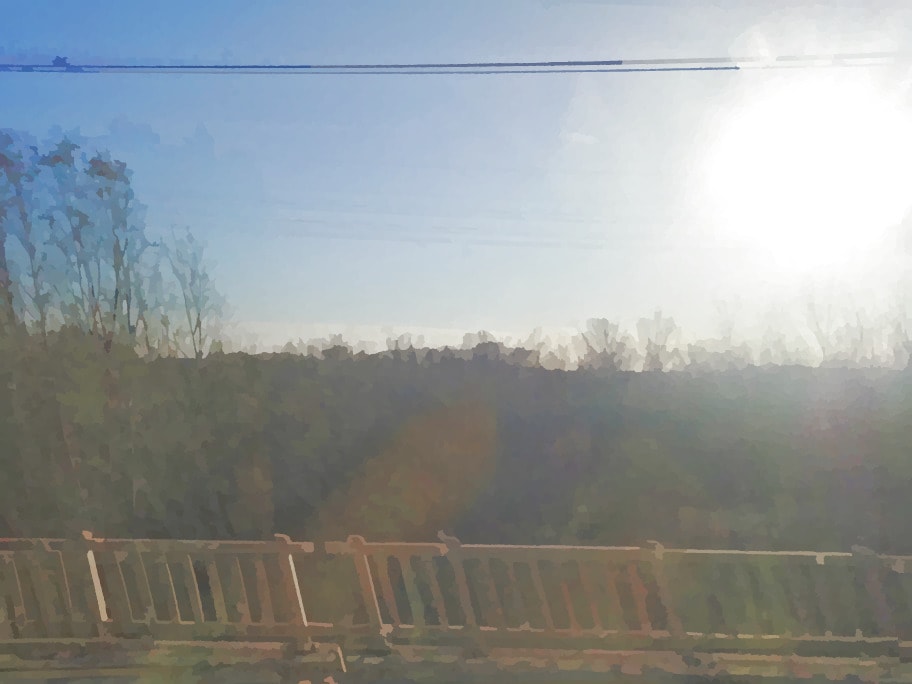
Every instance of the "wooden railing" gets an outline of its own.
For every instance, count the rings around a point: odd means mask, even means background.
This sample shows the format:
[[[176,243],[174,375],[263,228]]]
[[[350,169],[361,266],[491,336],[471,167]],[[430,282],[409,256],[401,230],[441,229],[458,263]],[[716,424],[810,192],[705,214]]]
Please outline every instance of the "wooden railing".
[[[0,547],[0,639],[32,638],[109,637],[126,638],[144,636],[160,639],[225,639],[278,637],[307,643],[311,635],[299,588],[295,558],[314,552],[313,544],[292,542],[285,536],[269,542],[137,540],[95,539],[88,532],[80,542],[65,540],[6,540]]]
[[[99,610],[99,601],[91,565],[88,561],[88,548],[84,543],[62,540],[15,539],[4,541],[0,547],[0,640],[58,637],[89,638],[102,635],[105,620]]]
[[[0,540],[0,640],[147,637],[164,640],[283,640],[306,646],[315,641],[364,636],[391,643],[459,643],[483,650],[490,647],[656,648],[683,651],[701,646],[719,651],[860,655],[896,654],[903,641],[912,641],[912,558],[840,553],[711,551],[629,547],[497,546],[464,544],[444,536],[439,544],[369,543],[360,537],[316,546],[282,537],[261,542],[98,539],[87,533],[82,540]]]
[[[912,558],[841,553],[714,551],[628,547],[509,546],[463,545],[451,538],[440,544],[368,543],[354,536],[344,543],[327,544],[327,552],[351,554],[358,571],[369,623],[395,640],[439,642],[443,635],[458,635],[484,645],[558,645],[565,643],[583,647],[635,647],[692,648],[700,644],[723,650],[819,654],[896,652],[901,641],[912,641],[912,578],[905,570]]]

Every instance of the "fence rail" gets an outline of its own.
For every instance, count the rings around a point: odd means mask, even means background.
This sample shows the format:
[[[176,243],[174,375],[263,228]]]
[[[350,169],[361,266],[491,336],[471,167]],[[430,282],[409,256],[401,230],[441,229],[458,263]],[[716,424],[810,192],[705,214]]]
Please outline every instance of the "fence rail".
[[[99,539],[86,532],[82,539],[0,539],[0,641],[148,637],[165,640],[283,640],[306,646],[324,639],[366,636],[394,643],[464,643],[480,648],[507,646],[687,650],[702,645],[722,652],[895,655],[903,642],[912,642],[912,557],[881,556],[868,553],[750,552],[628,547],[509,546],[461,544],[457,539],[441,536],[441,543],[370,543],[359,537],[318,545],[278,535],[271,541],[207,541]]]

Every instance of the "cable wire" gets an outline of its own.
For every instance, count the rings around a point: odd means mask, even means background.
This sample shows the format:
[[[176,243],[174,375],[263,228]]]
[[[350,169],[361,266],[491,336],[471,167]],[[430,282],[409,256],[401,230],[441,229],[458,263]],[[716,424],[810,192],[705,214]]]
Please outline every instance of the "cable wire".
[[[28,64],[0,63],[0,72],[35,73],[76,73],[217,74],[360,75],[441,75],[548,74],[673,72],[702,71],[736,71],[748,69],[876,66],[910,58],[899,52],[868,52],[821,55],[788,55],[776,57],[719,57],[549,61],[526,61],[383,64],[213,64],[183,65],[156,63],[144,64],[70,64],[66,57],[57,57],[50,64],[32,63]]]

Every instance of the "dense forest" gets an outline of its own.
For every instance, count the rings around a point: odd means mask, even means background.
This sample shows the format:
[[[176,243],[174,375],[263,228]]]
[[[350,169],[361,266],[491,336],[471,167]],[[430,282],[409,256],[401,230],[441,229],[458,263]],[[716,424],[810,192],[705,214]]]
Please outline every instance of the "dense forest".
[[[202,245],[188,232],[150,239],[126,164],[64,136],[40,146],[21,133],[0,133],[0,535],[74,536],[87,529],[101,536],[264,537],[280,531],[298,538],[329,539],[356,533],[375,539],[433,540],[440,529],[474,542],[686,545],[703,547],[847,549],[857,543],[885,552],[912,552],[906,529],[912,488],[912,394],[908,367],[909,337],[898,324],[879,337],[890,361],[878,365],[866,337],[845,326],[825,355],[830,363],[812,367],[791,362],[785,349],[769,343],[765,352],[672,345],[673,322],[660,316],[645,320],[634,338],[607,321],[596,321],[582,334],[579,367],[568,371],[552,351],[512,348],[478,335],[461,349],[427,349],[397,340],[382,354],[357,353],[342,344],[268,354],[226,353],[217,336],[221,299],[208,274]]]

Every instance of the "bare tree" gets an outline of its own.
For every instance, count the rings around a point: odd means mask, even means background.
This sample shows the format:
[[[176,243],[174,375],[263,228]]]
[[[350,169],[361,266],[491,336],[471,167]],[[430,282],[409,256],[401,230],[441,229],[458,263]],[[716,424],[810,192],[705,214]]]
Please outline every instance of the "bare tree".
[[[52,141],[45,153],[39,153],[37,146],[29,146],[19,157],[24,173],[18,209],[17,234],[25,255],[18,290],[42,333],[46,333],[54,317],[61,324],[76,326],[105,340],[107,345],[116,338],[137,345],[141,335],[148,350],[150,341],[149,310],[161,306],[160,258],[145,233],[144,207],[135,200],[128,166],[102,151],[90,156],[71,137],[63,136]]]
[[[37,160],[37,148],[32,147],[26,161],[27,173],[23,196],[18,203],[19,224],[16,236],[26,256],[25,271],[20,279],[19,293],[23,303],[23,318],[35,320],[41,338],[46,338],[50,322],[51,310],[53,304],[55,272],[61,265],[62,257],[54,253],[51,243],[49,226],[45,216],[41,212],[43,201],[37,197],[41,192],[35,164]]]
[[[204,245],[193,236],[189,229],[185,229],[179,236],[172,231],[172,242],[165,247],[165,253],[180,291],[180,300],[188,328],[187,331],[194,358],[202,358],[210,341],[210,329],[216,325],[223,309],[223,299],[212,283],[204,258]]]
[[[395,351],[402,351],[414,348],[416,345],[411,333],[406,332],[394,338],[392,337],[387,337],[386,342],[387,350],[392,352]]]
[[[106,153],[99,153],[89,159],[86,174],[91,183],[92,196],[96,203],[93,220],[97,226],[103,250],[99,264],[104,264],[110,272],[111,290],[100,293],[106,306],[102,316],[105,328],[118,337],[134,339],[148,303],[148,293],[142,292],[144,257],[152,244],[145,235],[144,208],[136,201],[131,182],[131,173],[125,163],[113,159]]]
[[[724,346],[729,347],[733,345],[733,339],[735,327],[735,313],[739,304],[735,301],[717,301],[714,306],[716,315],[716,322],[719,332],[721,342]]]
[[[2,130],[0,134],[0,301],[0,324],[6,325],[14,322],[16,318],[14,304],[14,292],[10,261],[8,257],[9,238],[12,231],[11,225],[15,219],[21,222],[25,203],[25,186],[29,180],[20,142],[10,131]]]
[[[13,142],[5,133],[0,132],[0,169],[3,173],[2,201],[0,201],[0,301],[0,307],[0,330],[6,330],[8,325],[12,324],[15,318],[13,298],[12,280],[7,257],[8,221],[11,192],[15,182],[10,180],[11,171],[15,175],[15,163],[6,152],[4,148]]]
[[[99,300],[103,274],[99,258],[101,254],[100,240],[91,217],[93,210],[83,166],[84,157],[78,145],[66,136],[55,143],[38,161],[46,180],[49,202],[44,215],[51,229],[51,241],[64,257],[63,266],[54,276],[62,316],[66,322],[98,335],[104,334]]]
[[[619,325],[606,319],[599,318],[587,320],[587,330],[582,333],[581,337],[586,349],[584,354],[580,361],[580,367],[620,370],[628,366],[630,347],[627,337],[622,332]]]
[[[816,300],[812,299],[808,304],[806,310],[806,322],[820,350],[822,364],[830,359],[834,344],[833,338],[835,323],[832,302],[822,305]]]
[[[659,309],[651,319],[641,318],[637,323],[637,331],[641,344],[645,349],[644,370],[663,370],[669,361],[676,360],[669,351],[669,347],[673,334],[679,330],[673,318],[665,317]]]

